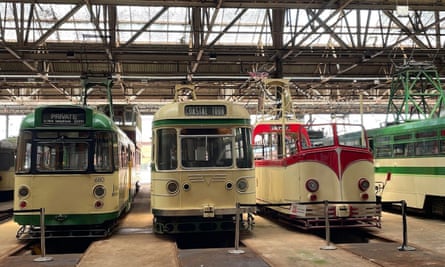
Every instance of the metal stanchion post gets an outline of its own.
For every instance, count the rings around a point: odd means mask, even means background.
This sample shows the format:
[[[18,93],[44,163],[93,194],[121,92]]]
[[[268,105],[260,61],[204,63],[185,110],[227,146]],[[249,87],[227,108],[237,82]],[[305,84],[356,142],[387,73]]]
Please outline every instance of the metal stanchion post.
[[[41,256],[33,260],[36,262],[46,262],[51,261],[54,259],[51,257],[47,257],[46,254],[45,234],[45,208],[41,208],[40,213],[40,223],[41,237],[40,235],[41,243]]]
[[[229,252],[227,253],[234,254],[241,254],[245,253],[244,250],[240,250],[239,247],[239,238],[240,232],[239,234],[240,224],[240,204],[238,201],[236,204],[236,216],[235,221],[236,219],[235,228],[235,249],[227,251]]]
[[[337,248],[333,245],[331,245],[330,240],[330,232],[329,217],[328,202],[326,199],[324,202],[325,220],[325,228],[326,242],[326,246],[321,247],[320,249],[325,250],[334,250]]]
[[[402,213],[403,231],[403,241],[402,246],[398,247],[398,250],[403,251],[415,251],[416,249],[407,245],[407,230],[406,211],[406,201],[404,200],[401,201],[402,209]]]

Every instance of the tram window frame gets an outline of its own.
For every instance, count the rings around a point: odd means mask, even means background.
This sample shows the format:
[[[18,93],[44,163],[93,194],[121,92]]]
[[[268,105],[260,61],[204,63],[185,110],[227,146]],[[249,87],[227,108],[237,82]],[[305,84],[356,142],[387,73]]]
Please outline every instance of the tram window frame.
[[[32,132],[30,131],[22,131],[19,136],[17,144],[17,154],[15,172],[21,174],[30,172],[31,168],[31,158],[32,152],[31,154],[32,144]]]
[[[439,153],[441,154],[445,154],[445,140],[439,140]]]
[[[379,144],[375,146],[375,157],[378,158],[385,158],[392,157],[392,145],[390,144]]]
[[[71,140],[66,142],[39,141],[35,143],[36,147],[36,162],[35,167],[37,172],[55,172],[78,171],[86,171],[88,167],[88,158],[89,142],[79,142]]]
[[[361,148],[368,148],[368,144],[366,138],[365,129],[360,125],[347,125],[337,124],[337,129],[338,139],[339,145]],[[342,126],[345,128],[340,134],[340,127],[338,126]]]
[[[262,157],[255,156],[257,160],[277,160],[279,159],[278,152],[279,149],[277,141],[280,138],[277,132],[266,132],[266,133],[262,133],[255,136],[256,141],[255,142],[255,148],[254,146],[255,151],[256,151],[260,150],[261,156]]]
[[[93,160],[93,164],[95,172],[105,173],[114,171],[114,166],[119,166],[119,158],[117,142],[117,137],[115,133],[111,132],[101,131],[97,131],[99,132],[95,132],[95,146]]]
[[[282,150],[280,147],[281,142],[276,142],[276,140],[281,140],[282,133],[276,132],[267,132],[265,133],[260,133],[255,136],[254,144],[253,148],[254,152],[254,158],[257,160],[276,160],[283,159],[281,154]],[[298,154],[299,151],[298,142],[300,135],[296,132],[287,132],[285,138],[285,157],[290,157]]]
[[[402,143],[398,143],[400,144],[394,144],[393,147],[393,157],[405,157],[406,155],[406,144]]]
[[[234,147],[236,159],[236,166],[239,168],[253,168],[253,153],[250,147],[252,135],[251,128],[242,127],[240,128],[235,128],[235,145]]]
[[[177,130],[174,128],[163,128],[155,130],[155,134],[156,146],[155,158],[156,166],[158,170],[172,170],[177,169]]]
[[[234,136],[230,130],[230,134],[204,134],[200,135],[190,134],[180,135],[181,161],[181,166],[185,168],[228,168],[233,165],[234,151]]]
[[[415,155],[418,156],[423,156],[436,155],[439,153],[438,142],[437,140],[424,140],[414,143],[415,147]]]
[[[305,146],[303,143],[301,148],[306,149],[312,149],[316,147],[318,148],[323,147],[327,147],[335,145],[334,132],[333,125],[329,124],[321,124],[319,125],[308,125],[304,127],[302,131],[309,133],[308,136],[309,136],[310,146]]]

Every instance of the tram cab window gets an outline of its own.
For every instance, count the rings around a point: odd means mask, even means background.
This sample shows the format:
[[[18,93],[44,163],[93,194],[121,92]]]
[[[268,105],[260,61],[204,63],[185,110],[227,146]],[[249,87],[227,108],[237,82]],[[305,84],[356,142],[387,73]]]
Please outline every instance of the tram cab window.
[[[36,158],[36,170],[45,172],[62,171],[85,171],[88,166],[88,143],[76,143],[72,142],[68,143],[56,143],[38,142],[36,145],[36,149],[37,153]]]
[[[88,168],[88,153],[90,145],[87,139],[80,139],[88,136],[88,133],[81,133],[74,131],[67,132],[63,131],[46,131],[36,133],[36,138],[33,140],[31,132],[23,132],[19,138],[18,147],[17,168],[17,172],[24,173],[31,171],[42,172],[51,172],[86,171]]]
[[[155,157],[157,164],[157,168],[160,170],[172,170],[177,168],[177,136],[176,129],[172,128],[166,129],[160,129],[156,131],[156,150]]]
[[[251,146],[245,142],[250,142],[250,136],[242,129],[235,129],[235,137],[231,128],[202,128],[198,129],[182,129],[180,137],[181,147],[181,163],[184,168],[221,167],[232,167],[234,158],[236,155],[238,167],[243,167],[247,164],[252,161],[251,156],[251,151],[247,149]]]

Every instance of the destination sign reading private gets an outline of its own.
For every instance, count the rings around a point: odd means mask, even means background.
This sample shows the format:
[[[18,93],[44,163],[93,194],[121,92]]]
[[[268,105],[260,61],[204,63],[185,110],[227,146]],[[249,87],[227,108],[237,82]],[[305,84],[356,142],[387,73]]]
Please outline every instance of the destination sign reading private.
[[[45,125],[54,125],[71,126],[75,126],[84,125],[86,120],[86,116],[84,110],[74,109],[46,109],[42,111],[42,123]]]

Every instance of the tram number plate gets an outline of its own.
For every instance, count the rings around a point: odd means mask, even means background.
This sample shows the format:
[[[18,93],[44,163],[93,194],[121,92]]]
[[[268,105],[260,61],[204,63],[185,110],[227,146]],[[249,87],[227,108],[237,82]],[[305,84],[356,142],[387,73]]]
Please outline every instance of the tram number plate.
[[[336,215],[339,217],[349,217],[351,215],[350,206],[348,205],[337,205],[336,208]]]
[[[205,206],[203,210],[203,217],[206,218],[210,218],[215,216],[214,209],[214,207],[212,206]]]

